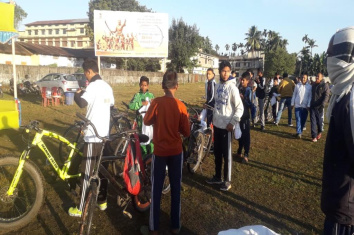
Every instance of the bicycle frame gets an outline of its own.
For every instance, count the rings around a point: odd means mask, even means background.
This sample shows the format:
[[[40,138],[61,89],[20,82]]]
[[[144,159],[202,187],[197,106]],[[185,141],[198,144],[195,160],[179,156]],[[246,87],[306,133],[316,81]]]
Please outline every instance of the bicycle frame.
[[[69,175],[68,171],[71,165],[71,160],[75,153],[81,154],[79,150],[76,147],[76,143],[74,144],[70,143],[67,139],[53,132],[45,130],[36,131],[36,133],[31,143],[22,153],[19,160],[19,164],[12,181],[7,192],[8,195],[13,195],[21,176],[26,159],[29,159],[29,155],[32,149],[37,145],[45,155],[48,160],[58,175],[62,180],[73,178],[81,177],[81,174]],[[64,164],[62,168],[59,167],[56,161],[51,153],[45,144],[42,139],[44,135],[45,136],[56,139],[68,145],[71,149],[68,159]],[[30,130],[26,128],[27,134]]]

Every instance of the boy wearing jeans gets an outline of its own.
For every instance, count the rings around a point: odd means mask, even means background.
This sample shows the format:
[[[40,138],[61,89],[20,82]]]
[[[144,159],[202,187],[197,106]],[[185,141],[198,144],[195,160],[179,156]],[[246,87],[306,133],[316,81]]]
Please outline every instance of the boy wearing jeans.
[[[152,234],[158,234],[159,227],[160,207],[162,189],[165,176],[166,166],[167,164],[171,188],[171,234],[178,234],[180,228],[181,202],[180,197],[182,174],[183,155],[182,148],[182,141],[180,134],[186,137],[190,134],[189,120],[187,110],[185,106],[179,99],[175,98],[175,93],[178,88],[177,72],[167,71],[163,77],[162,85],[165,95],[154,99],[151,104],[144,118],[144,125],[153,125],[154,152],[151,169],[151,179],[152,183],[149,228]]]
[[[208,184],[220,184],[221,186],[220,190],[227,191],[231,188],[231,174],[232,152],[231,147],[232,141],[231,134],[236,123],[239,122],[243,113],[243,105],[239,93],[239,91],[235,84],[234,79],[230,76],[231,70],[231,64],[226,61],[222,61],[219,67],[220,81],[215,88],[215,103],[213,116],[214,134],[214,144],[215,166],[215,175],[210,180],[206,180]],[[221,174],[223,159],[224,161],[224,181],[222,181]]]

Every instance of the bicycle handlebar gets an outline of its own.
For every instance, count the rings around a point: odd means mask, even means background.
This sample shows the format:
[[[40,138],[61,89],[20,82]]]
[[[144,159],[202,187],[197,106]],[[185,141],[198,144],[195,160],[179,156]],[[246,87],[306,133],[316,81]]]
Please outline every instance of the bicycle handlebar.
[[[32,130],[39,131],[40,130],[39,125],[39,121],[35,120],[32,121],[31,120],[29,124],[25,126],[22,126],[19,128],[23,129],[28,130]]]

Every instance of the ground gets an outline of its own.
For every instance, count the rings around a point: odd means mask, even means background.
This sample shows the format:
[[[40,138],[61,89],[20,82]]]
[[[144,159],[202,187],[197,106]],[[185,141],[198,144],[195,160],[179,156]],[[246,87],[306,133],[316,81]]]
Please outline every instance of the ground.
[[[293,120],[294,127],[287,127],[287,112],[283,112],[283,116],[278,127],[267,123],[264,133],[260,131],[260,125],[251,130],[251,141],[250,160],[247,165],[238,162],[234,159],[232,169],[232,188],[227,192],[220,191],[218,187],[206,184],[205,180],[213,175],[214,171],[213,154],[203,163],[202,170],[193,175],[188,172],[187,167],[183,169],[182,192],[181,196],[182,204],[182,225],[181,234],[216,234],[220,231],[250,225],[264,225],[278,233],[285,234],[321,234],[324,217],[320,209],[320,202],[323,150],[328,126],[326,122],[324,134],[317,144],[311,142],[309,118],[306,124],[307,128],[302,139],[295,139],[295,121]],[[76,234],[78,230],[79,219],[70,217],[67,213],[68,208],[74,203],[75,198],[69,191],[66,182],[52,180],[50,167],[45,165],[44,154],[37,150],[31,153],[31,158],[41,169],[46,181],[45,187],[46,193],[45,202],[36,219],[26,226],[7,234]],[[39,120],[41,127],[63,134],[68,126],[78,119],[75,115],[76,112],[86,113],[76,105],[55,107],[41,107],[41,98],[33,95],[20,97],[22,110],[22,124],[26,124],[31,120]],[[132,213],[133,219],[126,218],[122,212],[122,208],[117,206],[115,193],[109,192],[109,208],[103,212],[97,210],[94,216],[92,234],[139,234],[140,226],[148,224],[149,213],[138,213],[130,205],[127,210]],[[21,137],[21,133],[16,130],[2,130],[0,134],[0,149],[2,155],[7,154],[18,156],[25,145]],[[201,106],[203,102],[204,88],[204,83],[180,84],[176,96],[192,104]],[[128,103],[138,89],[138,84],[114,86],[115,100],[116,106],[125,112],[121,100]],[[162,199],[161,214],[161,230],[168,230],[169,218],[170,196],[165,194]],[[160,85],[151,85],[150,90],[156,97],[164,94]],[[237,149],[238,143],[234,139],[233,144],[233,151]],[[56,149],[58,144],[49,142],[51,148]],[[11,99],[10,95],[5,93],[4,99]]]

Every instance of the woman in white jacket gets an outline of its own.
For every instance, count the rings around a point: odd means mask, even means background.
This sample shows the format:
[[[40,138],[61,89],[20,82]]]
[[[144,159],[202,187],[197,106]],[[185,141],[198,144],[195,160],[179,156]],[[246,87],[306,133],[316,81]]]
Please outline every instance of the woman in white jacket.
[[[306,122],[308,115],[308,110],[310,106],[312,89],[311,85],[307,83],[308,78],[307,74],[303,74],[302,79],[301,77],[301,82],[296,85],[295,88],[292,98],[291,105],[293,107],[295,106],[296,128],[296,132],[297,130],[296,136],[297,138],[301,138],[302,132]]]

